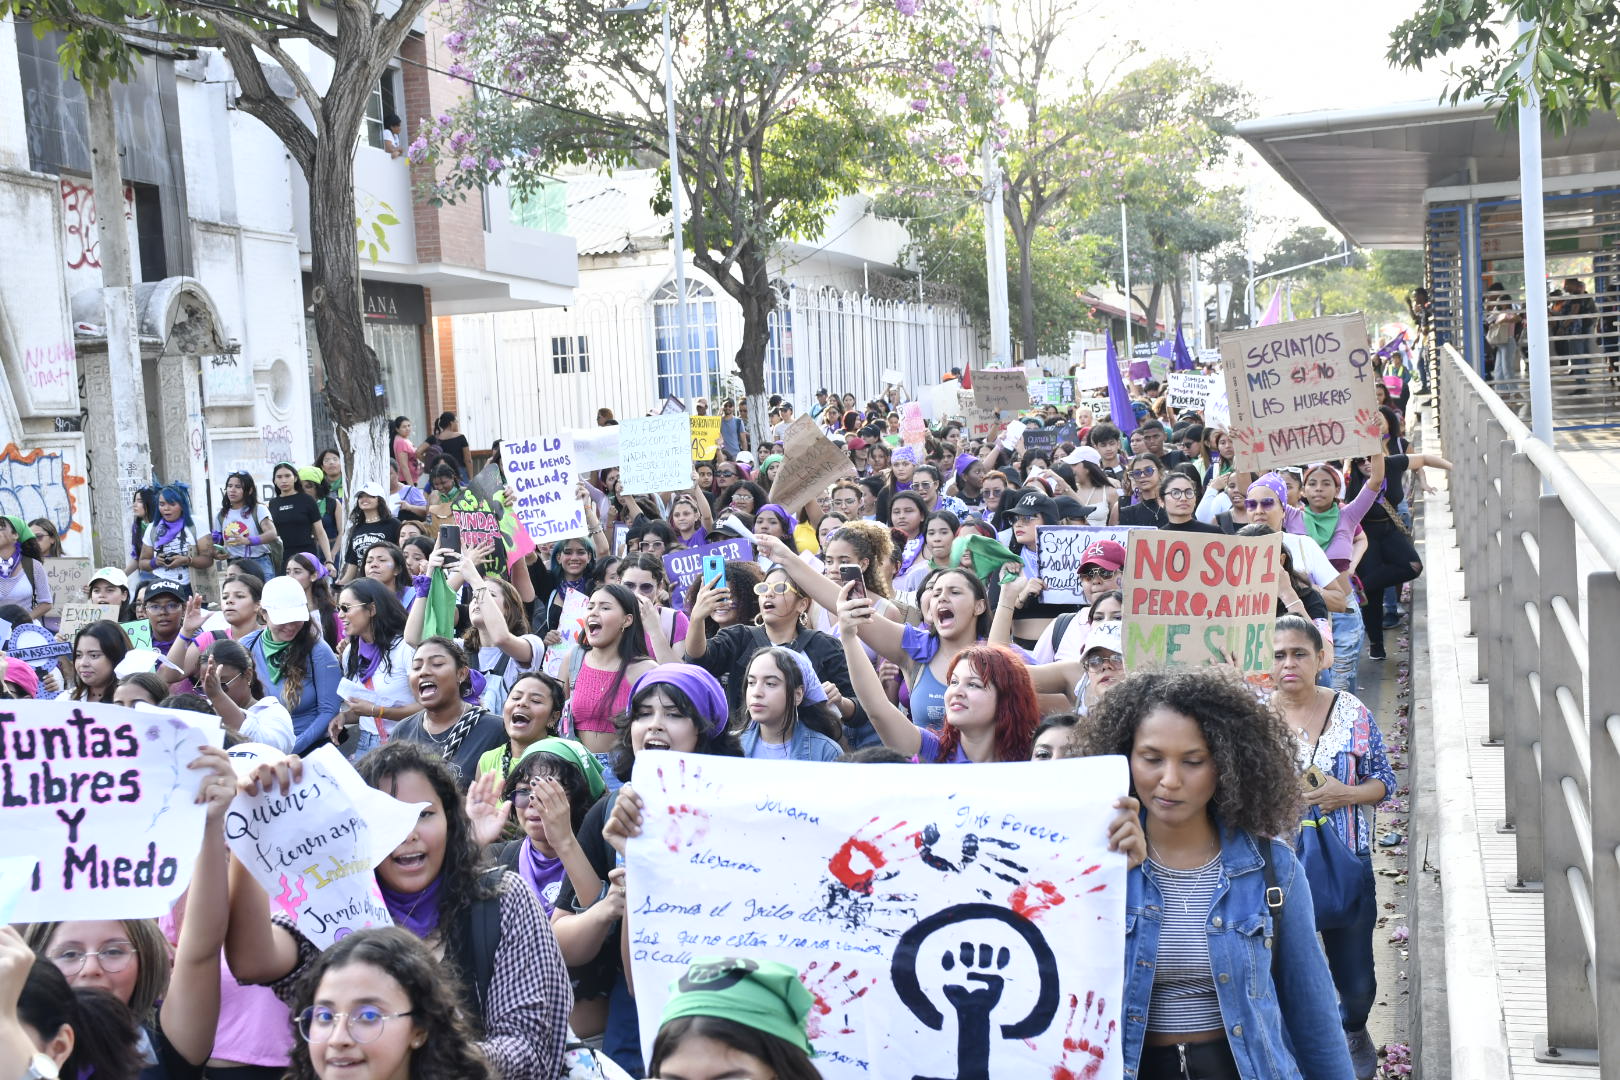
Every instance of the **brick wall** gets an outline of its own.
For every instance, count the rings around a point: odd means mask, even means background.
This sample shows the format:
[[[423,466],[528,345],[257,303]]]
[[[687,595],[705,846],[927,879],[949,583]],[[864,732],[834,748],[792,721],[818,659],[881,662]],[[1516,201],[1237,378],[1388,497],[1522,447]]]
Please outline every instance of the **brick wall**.
[[[413,35],[401,47],[407,131],[414,132],[424,117],[439,116],[472,93],[468,85],[439,72],[447,70],[454,59],[441,44],[439,21],[429,18],[427,37]],[[421,201],[413,202],[418,262],[442,262],[481,269],[485,266],[482,197],[476,194],[454,205],[435,207]],[[412,185],[430,184],[435,178],[433,165],[412,164]]]
[[[453,319],[448,316],[440,316],[433,319],[437,350],[439,375],[437,384],[440,400],[439,410],[459,411],[458,406],[454,343]]]

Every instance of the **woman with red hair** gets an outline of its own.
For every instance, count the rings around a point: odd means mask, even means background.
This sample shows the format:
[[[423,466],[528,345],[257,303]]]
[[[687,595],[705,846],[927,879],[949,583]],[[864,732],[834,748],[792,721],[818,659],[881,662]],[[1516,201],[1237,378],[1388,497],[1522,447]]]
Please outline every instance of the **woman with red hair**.
[[[859,638],[859,628],[876,614],[867,596],[851,597],[853,583],[844,585],[838,607],[844,650],[856,696],[868,709],[874,728],[889,749],[923,762],[955,763],[1028,761],[1041,712],[1027,667],[1015,653],[1000,645],[973,645],[959,652],[948,666],[944,696],[945,724],[938,733],[913,724],[899,708],[888,701],[878,675]]]

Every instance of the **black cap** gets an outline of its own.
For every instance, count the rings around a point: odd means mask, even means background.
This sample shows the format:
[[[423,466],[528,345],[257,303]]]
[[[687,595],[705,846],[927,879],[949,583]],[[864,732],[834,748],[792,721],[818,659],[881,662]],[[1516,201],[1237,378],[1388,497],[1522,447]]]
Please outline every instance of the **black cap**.
[[[145,596],[149,599],[161,593],[166,593],[172,595],[178,599],[185,599],[185,590],[184,586],[169,580],[158,578],[151,581],[146,590]]]
[[[1009,513],[1015,516],[1039,516],[1044,524],[1051,525],[1059,524],[1058,507],[1051,497],[1037,490],[1026,490],[1018,495],[1010,506]]]
[[[1082,503],[1072,496],[1061,495],[1054,498],[1054,502],[1059,520],[1088,518],[1095,508]]]

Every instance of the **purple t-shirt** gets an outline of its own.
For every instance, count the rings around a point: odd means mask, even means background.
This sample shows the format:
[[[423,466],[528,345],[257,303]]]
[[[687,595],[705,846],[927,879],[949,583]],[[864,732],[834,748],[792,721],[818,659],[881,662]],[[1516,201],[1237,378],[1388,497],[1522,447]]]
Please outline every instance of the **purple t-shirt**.
[[[926,728],[919,728],[921,743],[918,750],[917,761],[923,763],[936,763],[940,752],[941,738],[937,733]],[[946,763],[971,763],[959,741],[953,755]]]

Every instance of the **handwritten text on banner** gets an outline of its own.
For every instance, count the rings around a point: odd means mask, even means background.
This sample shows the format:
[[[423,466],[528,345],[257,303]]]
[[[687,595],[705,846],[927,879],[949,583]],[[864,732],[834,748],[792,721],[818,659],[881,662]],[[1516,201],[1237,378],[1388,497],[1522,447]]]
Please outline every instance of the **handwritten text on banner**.
[[[683,413],[674,415],[627,419],[623,424],[620,446],[621,460],[621,491],[631,495],[683,490],[692,486],[692,472],[689,451],[691,436],[691,419]]]
[[[1041,595],[1042,602],[1060,604],[1080,604],[1085,603],[1080,572],[1084,553],[1091,544],[1103,541],[1113,541],[1126,546],[1133,526],[1063,526],[1038,526],[1037,555],[1039,576],[1044,586]]]
[[[1381,446],[1375,390],[1377,374],[1368,351],[1364,317],[1359,314],[1282,323],[1224,334],[1221,344],[1237,470],[1263,472],[1273,468],[1376,454]]]
[[[49,701],[16,701],[0,714],[0,833],[40,857],[30,888],[21,894],[12,917],[20,922],[153,917],[165,914],[189,884],[202,837],[206,808],[194,802],[201,774],[188,768],[207,739],[202,730],[169,715],[64,699]]]
[[[826,1080],[969,1076],[1118,1078],[1123,1070],[1118,1018],[1123,970],[1125,860],[1106,851],[1112,802],[1127,790],[1126,762],[1117,757],[1067,759],[1048,766],[975,765],[970,784],[954,769],[758,761],[654,752],[637,755],[633,782],[646,803],[643,834],[628,846],[630,950],[645,1048],[649,1049],[670,984],[696,959],[732,956],[782,961],[797,969],[814,998],[808,1030]]]
[[[1124,624],[1126,669],[1203,666],[1234,659],[1246,676],[1265,676],[1272,668],[1272,633],[1281,569],[1279,536],[1241,537],[1144,529],[1134,531],[1126,546]]]
[[[576,497],[576,474],[571,436],[559,436],[509,440],[503,444],[504,462],[509,481],[516,493],[516,503],[511,509],[538,545],[587,534],[583,507]]]

